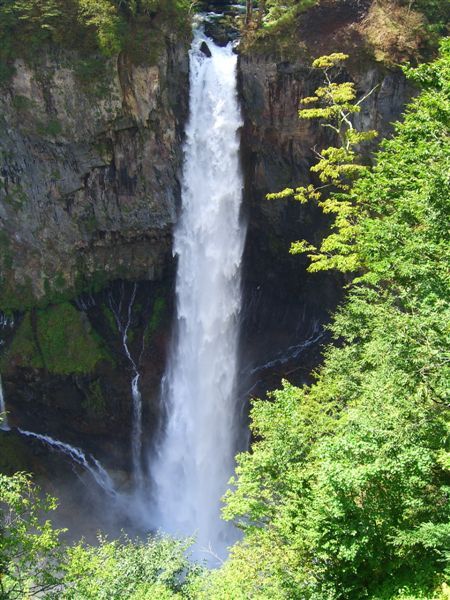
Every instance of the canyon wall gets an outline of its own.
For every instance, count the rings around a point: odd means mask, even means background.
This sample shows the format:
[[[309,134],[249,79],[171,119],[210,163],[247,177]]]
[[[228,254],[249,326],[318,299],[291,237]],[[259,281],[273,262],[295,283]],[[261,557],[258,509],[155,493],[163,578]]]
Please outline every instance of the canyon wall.
[[[153,64],[134,64],[123,55],[109,60],[49,48],[31,65],[17,59],[13,76],[0,92],[0,223],[1,265],[0,308],[3,312],[1,368],[10,424],[47,434],[98,452],[111,454],[111,459],[127,469],[131,413],[130,370],[116,316],[124,327],[129,320],[129,347],[142,369],[142,384],[146,392],[146,416],[155,402],[164,365],[164,351],[170,320],[173,275],[172,230],[180,200],[180,176],[182,165],[182,140],[188,105],[188,44],[168,33]],[[136,300],[130,308],[133,286],[137,281]]]
[[[11,424],[50,434],[86,448],[105,460],[106,465],[128,470],[131,422],[130,366],[123,347],[123,327],[129,322],[128,345],[141,370],[145,428],[149,435],[157,419],[159,383],[163,373],[173,311],[174,264],[171,251],[172,231],[179,205],[183,131],[188,105],[188,61],[186,45],[169,34],[154,65],[135,65],[122,55],[102,66],[69,53],[48,49],[33,67],[18,59],[14,76],[0,95],[0,220],[1,268],[0,308],[4,310],[0,364]],[[317,208],[288,200],[268,202],[265,194],[307,181],[315,149],[333,141],[319,124],[298,120],[298,103],[321,83],[316,72],[309,67],[314,56],[344,50],[352,56],[344,76],[354,81],[361,97],[373,89],[356,118],[358,125],[387,136],[412,92],[401,71],[375,59],[363,34],[373,3],[351,0],[341,3],[324,2],[277,40],[263,38],[241,44],[239,63],[241,96],[245,123],[242,132],[242,160],[245,178],[245,214],[249,227],[244,263],[244,306],[242,316],[242,353],[241,391],[245,401],[249,391],[262,394],[285,376],[302,382],[320,359],[318,341],[325,340],[320,330],[341,298],[342,280],[333,274],[309,275],[305,258],[289,255],[290,242],[304,237],[317,243],[329,223]]]
[[[414,89],[407,81],[400,69],[374,58],[376,48],[371,45],[368,34],[376,4],[369,1],[349,0],[337,3],[325,0],[292,24],[287,31],[272,35],[259,36],[241,46],[240,64],[242,101],[245,120],[242,136],[242,149],[246,183],[245,193],[249,227],[245,263],[245,311],[244,352],[249,362],[264,363],[278,355],[280,350],[314,337],[320,325],[327,321],[342,296],[343,279],[332,273],[309,274],[306,270],[309,261],[305,256],[289,255],[290,243],[303,238],[317,245],[330,223],[318,208],[311,205],[302,205],[291,199],[271,201],[265,199],[266,194],[310,182],[309,168],[317,161],[314,152],[337,142],[318,121],[299,119],[298,112],[301,99],[313,95],[315,89],[324,83],[319,72],[310,66],[315,57],[336,52],[345,52],[350,56],[339,79],[353,81],[359,98],[369,95],[354,118],[356,127],[364,130],[375,129],[378,133],[377,141],[360,149],[368,161],[379,140],[391,134],[393,122],[400,119],[405,105],[414,93]],[[304,379],[309,367],[317,364],[318,356],[309,346],[309,356],[302,356],[305,368],[298,370],[298,383]],[[274,385],[286,374],[292,379],[296,365],[289,362],[277,372]]]
[[[15,74],[0,96],[0,154],[2,158],[0,184],[0,214],[2,253],[2,287],[0,297],[2,308],[19,308],[44,300],[50,300],[61,291],[74,294],[96,280],[100,283],[120,278],[153,280],[161,275],[170,253],[170,238],[179,196],[179,174],[181,162],[181,139],[187,107],[188,68],[186,47],[172,35],[167,37],[156,65],[135,65],[122,56],[106,62],[92,58],[83,60],[75,54],[48,49],[33,67],[20,60],[15,62]]]

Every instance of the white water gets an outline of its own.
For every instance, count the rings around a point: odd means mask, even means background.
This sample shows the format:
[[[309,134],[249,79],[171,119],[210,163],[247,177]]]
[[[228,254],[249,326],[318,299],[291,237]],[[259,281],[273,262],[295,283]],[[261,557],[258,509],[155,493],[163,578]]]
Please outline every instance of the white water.
[[[8,422],[8,420],[6,410],[6,406],[4,396],[3,385],[1,375],[0,378],[0,416],[1,420],[0,425],[0,430],[7,431],[11,430],[10,429]]]
[[[8,416],[7,416],[2,379],[0,374],[0,430],[9,431],[10,429],[8,422]],[[5,315],[4,313],[0,311],[0,329],[10,328],[14,327],[15,321],[14,317]],[[4,339],[0,339],[0,346],[5,344]]]
[[[190,53],[190,117],[186,132],[184,171],[182,195],[182,213],[176,230],[174,251],[178,257],[177,293],[177,329],[172,352],[163,384],[163,398],[166,414],[166,421],[161,443],[152,467],[156,508],[156,526],[175,535],[196,537],[198,550],[210,548],[217,555],[224,556],[235,535],[230,525],[220,520],[221,500],[233,471],[237,437],[235,379],[237,367],[238,320],[241,300],[240,281],[240,266],[245,236],[245,228],[240,219],[243,183],[239,159],[239,130],[242,124],[237,94],[237,57],[230,46],[221,49],[199,32],[195,36]],[[212,55],[209,59],[199,50],[202,42],[207,43]]]
[[[82,450],[60,441],[54,439],[49,436],[35,433],[18,428],[17,431],[24,436],[36,439],[53,449],[66,455],[74,462],[82,467],[90,473],[98,485],[110,496],[116,496],[116,492],[112,481],[108,474],[99,462],[91,455],[88,459]]]
[[[121,316],[123,297],[123,291],[118,305],[115,303],[112,294],[109,298],[110,307],[115,317],[118,329],[122,337],[122,344],[132,370],[131,389],[133,411],[131,439],[132,441],[132,453],[133,473],[135,480],[136,488],[141,489],[144,485],[144,476],[142,466],[142,398],[139,385],[140,374],[136,363],[131,354],[128,344],[128,333],[131,322],[132,309],[134,304],[137,290],[137,284],[135,283],[133,289],[127,312],[127,316],[125,324],[122,323]]]
[[[325,332],[319,328],[318,323],[312,335],[307,339],[298,344],[289,346],[285,351],[278,353],[277,357],[265,363],[258,365],[250,370],[250,375],[273,368],[282,366],[291,361],[298,358],[299,356],[309,348],[317,344],[321,339],[325,337]]]

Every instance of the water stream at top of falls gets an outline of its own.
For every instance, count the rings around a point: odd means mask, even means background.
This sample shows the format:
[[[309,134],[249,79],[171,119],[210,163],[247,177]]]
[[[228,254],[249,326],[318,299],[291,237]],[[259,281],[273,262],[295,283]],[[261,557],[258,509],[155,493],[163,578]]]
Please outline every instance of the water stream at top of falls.
[[[219,47],[201,32],[196,31],[190,53],[190,115],[186,130],[181,215],[175,231],[174,252],[178,258],[176,289],[177,303],[177,326],[171,354],[162,387],[162,397],[166,416],[160,443],[152,465],[156,527],[175,535],[196,537],[196,554],[208,549],[213,554],[223,557],[236,536],[233,528],[220,519],[221,500],[233,471],[239,426],[235,382],[237,370],[238,338],[238,319],[241,302],[240,268],[246,231],[240,215],[243,185],[239,154],[242,120],[237,91],[237,57],[231,45]]]

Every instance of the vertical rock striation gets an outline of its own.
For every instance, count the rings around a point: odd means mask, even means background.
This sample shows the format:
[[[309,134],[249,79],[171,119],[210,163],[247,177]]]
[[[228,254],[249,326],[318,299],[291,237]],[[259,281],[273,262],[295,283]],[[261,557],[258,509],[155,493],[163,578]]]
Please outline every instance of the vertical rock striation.
[[[341,297],[342,282],[332,273],[311,275],[306,272],[307,260],[304,256],[289,256],[290,242],[305,238],[317,244],[329,223],[319,209],[311,205],[301,205],[292,200],[266,201],[265,194],[309,182],[309,168],[315,161],[314,148],[319,150],[334,142],[327,130],[314,121],[299,120],[298,113],[300,99],[311,95],[321,83],[319,76],[310,66],[314,57],[335,52],[347,52],[350,56],[348,71],[340,76],[355,82],[360,98],[376,87],[373,93],[363,102],[361,111],[355,118],[356,126],[365,129],[377,129],[380,138],[390,134],[392,122],[400,118],[403,109],[413,92],[401,71],[376,61],[364,35],[365,20],[372,5],[371,1],[332,3],[325,0],[306,14],[302,15],[285,37],[280,32],[271,40],[264,37],[242,45],[239,66],[244,118],[245,122],[242,134],[242,152],[246,184],[245,203],[250,222],[244,264],[245,297],[245,314],[243,344],[244,361],[248,364],[268,361],[280,350],[312,336],[317,325],[325,322]],[[308,358],[302,357],[305,367],[302,377],[308,370]],[[288,372],[293,364],[289,364],[277,377]]]
[[[123,277],[130,279],[155,279],[170,260],[171,229],[175,219],[178,200],[182,126],[185,118],[188,88],[188,66],[185,46],[171,36],[162,48],[156,65],[135,65],[121,55],[105,64],[94,57],[89,62],[73,54],[48,50],[33,68],[18,59],[15,65],[15,75],[0,95],[0,228],[2,287],[0,291],[0,306],[5,307],[20,307],[62,291],[77,292],[93,280],[107,281]],[[90,65],[94,72],[84,72]]]

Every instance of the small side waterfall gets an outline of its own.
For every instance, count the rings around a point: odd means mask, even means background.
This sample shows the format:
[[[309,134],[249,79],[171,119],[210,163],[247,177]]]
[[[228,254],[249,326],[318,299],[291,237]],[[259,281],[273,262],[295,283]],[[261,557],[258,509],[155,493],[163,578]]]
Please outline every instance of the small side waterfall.
[[[239,132],[242,122],[237,92],[237,58],[230,43],[226,48],[217,46],[201,32],[196,32],[190,53],[190,117],[186,132],[184,171],[182,195],[182,212],[175,234],[175,253],[178,257],[177,293],[177,330],[163,385],[162,393],[166,416],[162,440],[152,467],[155,499],[156,526],[173,534],[184,536],[196,535],[198,550],[209,549],[217,555],[224,556],[235,535],[231,526],[220,519],[221,500],[233,471],[238,425],[235,386],[238,343],[238,318],[241,304],[240,267],[246,231],[240,217],[243,183],[239,158]]]
[[[6,406],[4,396],[3,384],[2,379],[0,374],[0,418],[2,419],[0,423],[0,430],[9,431],[10,429],[8,422],[8,419],[6,410]]]
[[[1,375],[0,376],[0,413],[1,417],[0,426],[0,430],[9,431],[10,429],[8,422],[8,417],[6,409],[6,405],[4,396],[3,383]],[[15,321],[14,316],[7,315],[0,310],[0,330],[14,327]],[[5,342],[3,338],[0,341],[0,346],[2,346]]]
[[[132,373],[131,386],[132,403],[133,410],[131,440],[132,440],[132,451],[133,473],[135,478],[136,488],[141,489],[144,485],[144,476],[142,466],[142,398],[139,386],[140,372],[139,374],[138,366],[132,356],[128,344],[128,333],[130,326],[133,306],[136,298],[137,285],[135,282],[131,297],[128,305],[126,323],[122,322],[121,317],[123,298],[123,289],[118,305],[111,294],[109,298],[109,303],[115,318],[118,329],[122,337],[122,343],[125,355],[129,361]]]
[[[104,492],[111,496],[116,496],[116,492],[112,481],[108,474],[99,462],[92,455],[87,457],[83,451],[66,443],[54,439],[49,436],[28,431],[18,428],[17,431],[23,436],[36,439],[54,450],[62,453],[69,457],[71,461],[79,465],[91,474],[98,485],[102,488]]]

